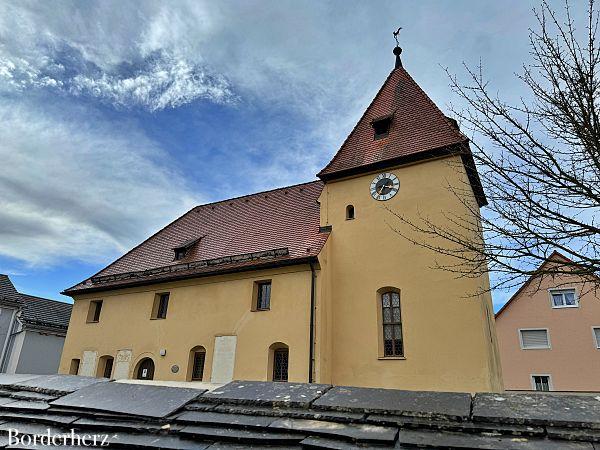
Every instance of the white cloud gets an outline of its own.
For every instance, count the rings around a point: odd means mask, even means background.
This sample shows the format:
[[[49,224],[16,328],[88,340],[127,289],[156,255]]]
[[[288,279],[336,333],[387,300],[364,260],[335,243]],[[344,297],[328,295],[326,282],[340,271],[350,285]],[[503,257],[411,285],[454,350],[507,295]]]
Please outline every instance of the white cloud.
[[[65,105],[49,108],[37,103],[10,100],[6,97],[0,104],[0,159],[4,167],[0,174],[0,253],[36,265],[45,265],[70,258],[98,262],[117,255],[136,244],[140,236],[148,235],[196,203],[177,172],[172,168],[165,154],[130,123],[119,125],[107,122],[80,109],[73,109]]]

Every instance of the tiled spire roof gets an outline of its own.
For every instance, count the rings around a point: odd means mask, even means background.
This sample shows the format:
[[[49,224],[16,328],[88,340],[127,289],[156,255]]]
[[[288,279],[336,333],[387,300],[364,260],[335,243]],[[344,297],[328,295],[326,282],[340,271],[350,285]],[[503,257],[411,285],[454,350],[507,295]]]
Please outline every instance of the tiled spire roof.
[[[468,140],[439,109],[421,88],[416,83],[403,67],[398,67],[392,71],[370,105],[331,161],[318,175],[321,179],[326,180],[341,177],[357,172],[373,170],[381,167],[387,162],[388,166],[396,165],[403,160],[425,158],[430,153],[443,149],[460,148],[462,144],[467,144]],[[389,115],[392,117],[388,136],[375,141],[372,120]]]

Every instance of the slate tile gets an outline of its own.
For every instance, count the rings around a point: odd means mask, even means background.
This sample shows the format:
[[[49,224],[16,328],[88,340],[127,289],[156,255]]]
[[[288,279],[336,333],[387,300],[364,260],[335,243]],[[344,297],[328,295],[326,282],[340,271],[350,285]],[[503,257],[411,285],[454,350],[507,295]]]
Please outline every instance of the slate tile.
[[[13,398],[13,402],[7,403],[0,406],[3,408],[13,409],[32,410],[45,410],[50,407],[48,403],[44,402],[33,401],[19,400],[14,400]]]
[[[400,430],[395,448],[402,446],[410,446],[444,448],[457,448],[500,450],[593,450],[590,443],[562,441],[558,441],[538,438],[520,437],[492,436],[473,434],[419,430]]]
[[[469,422],[446,420],[442,420],[403,416],[370,414],[366,417],[365,422],[381,425],[385,425],[398,426],[404,428],[417,428],[432,429],[446,431],[460,431],[470,433],[482,433],[480,432],[499,434],[504,434],[518,436],[541,436],[545,435],[545,427],[526,425],[515,425],[494,423],[478,422],[477,423]]]
[[[600,428],[600,395],[564,395],[542,394],[508,393],[496,394],[484,393],[475,395],[473,406],[473,420],[493,422],[573,427],[593,427]]]
[[[19,391],[11,393],[10,397],[14,399],[25,400],[31,400],[44,401],[46,402],[54,400],[58,398],[58,396],[54,395],[42,394],[42,393],[27,391]]]
[[[470,394],[464,393],[409,391],[371,388],[349,387],[333,387],[313,403],[313,409],[331,409],[341,411],[347,411],[404,415],[417,417],[444,418],[467,420],[470,414],[471,399]]]
[[[33,421],[52,424],[63,425],[71,424],[80,417],[72,415],[53,414],[30,412],[20,412],[0,411],[0,420],[8,421],[12,420],[23,421]]]
[[[203,439],[215,441],[236,441],[241,443],[256,444],[291,444],[298,443],[306,436],[302,434],[277,432],[276,430],[264,432],[241,429],[192,425],[182,428],[179,433],[185,435],[195,436]]]
[[[102,384],[109,381],[103,378],[88,377],[73,375],[65,375],[57,374],[55,375],[47,375],[39,376],[20,382],[11,383],[14,389],[24,390],[43,393],[51,395],[55,394],[60,395],[68,394],[82,388],[101,383]]]
[[[104,420],[100,419],[80,418],[73,423],[72,425],[77,428],[88,429],[98,429],[121,430],[133,430],[157,432],[164,428],[159,424],[136,421]]]
[[[15,399],[10,397],[0,397],[0,406],[10,403],[16,402],[15,401]]]
[[[363,450],[367,447],[357,444],[318,436],[309,436],[301,442],[302,448],[305,449],[314,449],[312,448],[321,449],[344,450]],[[369,448],[375,448],[379,449],[386,448],[393,448],[393,446],[378,446],[376,447],[368,447]]]
[[[553,438],[559,439],[574,440],[594,442],[600,442],[600,429],[579,428],[575,428],[557,427],[548,426],[546,429],[548,437]]]
[[[147,447],[152,448],[186,450],[200,450],[208,448],[213,442],[203,442],[180,438],[181,437],[166,435],[142,434],[125,433],[119,432],[109,438],[111,447],[118,446],[141,448]]]
[[[11,386],[14,384],[18,384],[32,379],[41,377],[41,375],[25,374],[6,374],[2,373],[4,374],[0,374],[0,387],[6,388]]]
[[[275,407],[244,405],[218,405],[213,409],[216,412],[251,415],[266,415],[278,417],[286,417],[334,421],[336,422],[349,423],[361,421],[365,417],[365,413],[342,412],[326,410],[318,410],[298,408]]]
[[[298,431],[302,431],[312,435],[313,434],[329,436],[338,436],[352,441],[378,443],[393,443],[397,433],[397,428],[360,424],[344,424],[336,422],[331,422],[315,420],[297,419],[284,418],[275,421],[269,426],[272,428]]]
[[[253,381],[235,381],[203,395],[203,399],[210,401],[234,404],[245,404],[278,406],[299,407],[308,408],[313,401],[318,398],[332,386],[321,384],[297,383],[280,383]]]
[[[193,401],[186,405],[185,409],[189,410],[198,411],[208,411],[212,410],[218,405],[213,402],[211,402],[201,401],[201,399],[198,401]]]
[[[231,414],[208,412],[187,411],[175,418],[176,422],[205,424],[224,425],[247,427],[267,427],[277,418],[266,416],[259,416],[236,414]]]
[[[213,443],[207,450],[234,450],[257,449],[279,450],[298,449],[303,448],[299,445],[286,445],[284,446],[259,444],[257,445],[241,444],[227,443]]]
[[[205,390],[197,389],[137,384],[115,383],[99,383],[79,390],[52,402],[52,405],[77,408],[88,408],[94,410],[106,411],[150,417],[161,418],[173,413],[200,395]]]

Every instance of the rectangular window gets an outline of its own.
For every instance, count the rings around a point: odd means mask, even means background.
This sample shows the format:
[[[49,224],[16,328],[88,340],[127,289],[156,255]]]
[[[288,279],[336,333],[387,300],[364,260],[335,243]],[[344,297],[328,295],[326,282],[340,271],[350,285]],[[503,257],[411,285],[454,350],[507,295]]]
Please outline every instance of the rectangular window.
[[[206,353],[203,351],[195,351],[193,357],[192,378],[191,376],[192,381],[202,381],[203,377],[203,373],[205,361],[205,357]]]
[[[266,281],[264,282],[258,282],[257,285],[256,310],[270,310],[271,285],[271,281]]]
[[[548,330],[544,329],[529,329],[527,330],[519,330],[522,349],[546,349],[550,348],[550,343],[549,339]]]
[[[402,327],[400,304],[400,294],[397,292],[386,292],[381,295],[382,309],[383,343],[383,353],[384,357],[402,357],[404,353],[403,350]]]
[[[561,308],[578,307],[578,303],[576,295],[575,289],[563,289],[561,290],[550,290],[551,299],[553,308]]]
[[[103,301],[101,300],[96,300],[90,302],[88,313],[87,320],[88,323],[94,323],[99,322],[100,317],[102,308]]]
[[[161,294],[156,294],[153,306],[151,318],[154,319],[166,319],[169,301],[170,293],[159,293]]]
[[[593,331],[594,335],[596,348],[600,349],[600,327],[593,327]]]
[[[69,373],[69,374],[74,375],[78,375],[80,363],[80,359],[72,359],[70,364]]]
[[[532,375],[532,385],[535,391],[550,391],[550,377],[547,375]]]
[[[275,349],[273,355],[273,381],[278,382],[288,382],[288,364],[289,352],[287,348]]]

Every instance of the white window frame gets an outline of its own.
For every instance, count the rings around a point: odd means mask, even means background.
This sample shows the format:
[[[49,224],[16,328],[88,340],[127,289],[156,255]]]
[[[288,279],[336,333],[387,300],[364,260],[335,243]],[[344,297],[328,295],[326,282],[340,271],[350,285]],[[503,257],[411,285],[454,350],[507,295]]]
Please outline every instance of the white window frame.
[[[535,388],[535,382],[534,377],[539,376],[548,377],[549,392],[550,391],[554,391],[553,383],[552,380],[552,376],[549,374],[543,374],[535,373],[537,374],[532,374],[531,373],[530,378],[532,389],[533,391],[540,392],[545,392],[543,391],[537,391]]]
[[[592,326],[591,329],[592,333],[593,341],[597,349],[600,349],[600,342],[597,340],[595,331],[596,329],[600,329],[600,326]]]
[[[520,346],[521,350],[542,350],[551,349],[552,347],[551,342],[550,333],[548,328],[519,328],[518,331]],[[524,347],[523,343],[522,332],[523,331],[540,331],[542,330],[546,331],[548,342],[548,346],[546,347]]]
[[[552,288],[548,289],[550,304],[553,309],[574,308],[579,308],[579,298],[578,293],[576,289],[571,287],[572,288]],[[565,292],[568,291],[573,291],[574,295],[575,305],[563,305],[555,306],[552,295]]]

